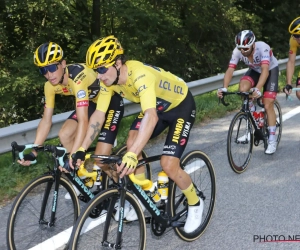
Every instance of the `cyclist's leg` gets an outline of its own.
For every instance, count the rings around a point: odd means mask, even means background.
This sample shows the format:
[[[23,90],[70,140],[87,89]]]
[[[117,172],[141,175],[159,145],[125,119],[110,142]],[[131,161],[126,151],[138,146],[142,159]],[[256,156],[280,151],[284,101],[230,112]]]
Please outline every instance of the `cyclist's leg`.
[[[59,138],[61,143],[67,150],[69,153],[72,148],[74,141],[78,123],[77,114],[76,116],[76,111],[75,111],[71,113],[71,114],[67,119],[63,125],[59,132]],[[88,113],[88,118],[90,118],[90,117],[95,110],[96,109],[96,105],[94,102],[90,101],[89,100]]]
[[[95,154],[104,155],[110,155],[117,135],[121,120],[123,116],[124,112],[124,107],[123,100],[121,96],[116,93],[112,98],[105,117],[105,121],[101,130],[99,134],[98,140],[95,152]],[[99,166],[103,171],[105,171],[108,176],[112,176],[116,182],[118,180],[117,177],[116,172],[113,172],[104,165],[95,160],[94,164],[94,168],[98,168],[95,166]]]
[[[59,136],[58,134],[61,143],[67,150],[69,153],[72,148],[74,142],[76,130],[77,130],[78,121],[74,117],[75,114],[76,116],[75,110],[68,118],[64,123],[59,132]]]
[[[274,102],[276,98],[278,89],[278,79],[279,71],[278,67],[276,67],[269,71],[269,75],[264,86],[264,105],[267,115],[268,122],[269,136],[268,143],[268,147],[265,152],[267,154],[271,154],[275,153],[277,147],[276,134],[276,116],[274,108]]]
[[[189,91],[186,98],[175,108],[163,114],[163,118],[169,126],[169,129],[162,155],[161,164],[162,168],[181,190],[187,198],[188,206],[188,216],[184,228],[185,232],[189,233],[197,229],[201,223],[204,203],[197,194],[191,179],[189,175],[180,167],[180,159],[184,151],[188,141],[191,129],[194,123],[195,119],[196,108],[194,99],[191,93]]]
[[[248,92],[252,87],[256,86],[257,82],[258,82],[259,76],[260,74],[251,69],[249,69],[240,80],[239,87],[239,91],[244,92]],[[256,110],[256,109],[255,105],[254,105],[252,100],[249,100],[249,107],[252,112]]]

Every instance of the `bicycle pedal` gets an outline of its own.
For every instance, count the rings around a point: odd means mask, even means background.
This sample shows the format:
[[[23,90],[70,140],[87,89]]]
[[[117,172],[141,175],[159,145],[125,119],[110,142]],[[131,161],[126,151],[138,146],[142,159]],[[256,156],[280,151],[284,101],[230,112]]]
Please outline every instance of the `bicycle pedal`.
[[[146,224],[150,224],[151,222],[152,217],[150,216],[145,216],[145,220]]]

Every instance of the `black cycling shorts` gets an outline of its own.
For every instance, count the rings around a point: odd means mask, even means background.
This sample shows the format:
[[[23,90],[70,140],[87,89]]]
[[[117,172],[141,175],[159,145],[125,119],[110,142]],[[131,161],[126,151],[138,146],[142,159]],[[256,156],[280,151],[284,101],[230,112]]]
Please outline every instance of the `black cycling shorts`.
[[[276,99],[277,94],[278,90],[278,86],[279,70],[278,66],[269,71],[269,75],[264,85],[263,90],[263,97],[265,98]],[[255,87],[257,85],[259,78],[261,74],[257,72],[252,69],[249,69],[244,75],[241,79],[242,80],[247,80],[251,83],[251,87]]]
[[[103,142],[108,143],[113,145],[117,135],[121,120],[123,116],[124,112],[124,104],[123,99],[120,95],[116,94],[114,94],[111,99],[111,101],[105,116],[105,121],[101,130],[99,134],[98,141],[99,142]],[[97,104],[91,101],[89,102],[88,113],[88,118],[90,118],[93,113],[96,109]],[[68,118],[77,121],[76,112],[75,110]]]
[[[159,119],[154,130],[152,134],[151,139],[157,136],[163,132],[167,128],[169,128],[163,150],[162,155],[175,156],[173,157],[181,158],[187,144],[189,138],[190,132],[195,120],[196,112],[196,107],[194,99],[189,90],[186,98],[176,107],[166,112],[158,112],[157,114]],[[138,130],[140,126],[141,121],[144,115],[141,112],[137,118],[134,121],[131,126],[130,130]]]

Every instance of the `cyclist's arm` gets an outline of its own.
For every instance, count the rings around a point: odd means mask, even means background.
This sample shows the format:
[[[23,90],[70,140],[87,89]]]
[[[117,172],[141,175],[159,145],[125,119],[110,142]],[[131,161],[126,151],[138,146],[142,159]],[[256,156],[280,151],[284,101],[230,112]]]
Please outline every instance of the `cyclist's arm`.
[[[34,144],[41,145],[43,144],[47,137],[50,131],[52,124],[53,108],[49,108],[45,107],[44,110],[43,116],[38,126],[35,140]]]
[[[98,135],[105,121],[105,114],[104,112],[96,109],[90,118],[88,125],[88,128],[85,137],[81,146],[83,148],[86,150],[88,149]],[[76,151],[78,148],[75,150]]]
[[[140,127],[138,133],[138,134],[134,142],[128,150],[128,152],[132,152],[136,154],[137,155],[141,152],[149,140],[151,136],[158,121],[158,118],[156,108],[150,108],[146,110],[145,110],[143,119],[141,121]]]
[[[258,82],[256,86],[257,89],[261,90],[265,83],[269,75],[269,64],[262,64],[261,67],[261,72]]]
[[[291,85],[292,83],[292,79],[294,72],[295,67],[296,53],[292,53],[292,55],[290,52],[287,64],[286,75],[286,84],[287,84]]]
[[[232,67],[228,67],[228,68],[225,74],[223,82],[223,86],[224,88],[228,88],[229,85],[233,75],[234,70],[236,69]]]
[[[88,106],[83,106],[81,107],[76,107],[76,113],[78,122],[75,136],[74,143],[73,145],[70,153],[72,154],[76,152],[77,150],[81,145],[85,137],[88,126]]]

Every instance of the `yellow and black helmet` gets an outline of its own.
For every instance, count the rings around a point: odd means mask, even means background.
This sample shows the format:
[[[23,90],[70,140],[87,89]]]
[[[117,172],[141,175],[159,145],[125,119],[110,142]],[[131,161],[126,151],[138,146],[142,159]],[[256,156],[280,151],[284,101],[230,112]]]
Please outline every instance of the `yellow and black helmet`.
[[[289,33],[293,35],[296,34],[300,34],[300,17],[297,17],[297,18],[293,20],[289,26],[289,30],[288,28]]]
[[[56,62],[60,62],[62,60],[63,56],[63,51],[61,47],[57,44],[53,42],[48,42],[39,46],[36,50],[34,54],[34,64],[38,66],[39,67],[44,67],[48,65],[52,64]]]
[[[124,52],[119,40],[112,35],[103,38],[97,39],[89,48],[86,55],[86,63],[87,67],[94,69],[103,66],[107,67],[112,66],[115,62],[115,60],[118,55],[122,55]]]

